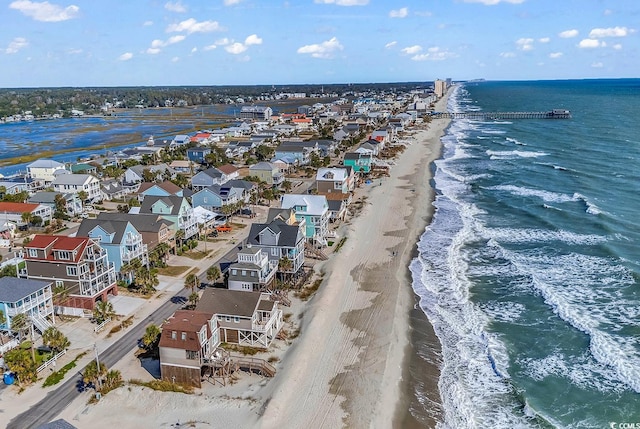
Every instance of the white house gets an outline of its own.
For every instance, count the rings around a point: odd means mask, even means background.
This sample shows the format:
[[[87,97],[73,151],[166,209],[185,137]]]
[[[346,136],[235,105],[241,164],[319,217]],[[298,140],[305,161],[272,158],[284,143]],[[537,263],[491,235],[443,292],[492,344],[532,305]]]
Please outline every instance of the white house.
[[[60,175],[55,178],[52,184],[55,192],[68,193],[72,193],[77,194],[82,191],[87,192],[87,201],[100,200],[102,197],[100,186],[100,180],[94,176],[89,174],[63,174],[65,175]]]
[[[41,180],[45,182],[45,184],[50,184],[55,179],[54,173],[58,170],[64,170],[65,168],[64,164],[58,162],[53,160],[47,159],[41,159],[27,165],[27,170],[28,174],[32,179],[37,180]]]

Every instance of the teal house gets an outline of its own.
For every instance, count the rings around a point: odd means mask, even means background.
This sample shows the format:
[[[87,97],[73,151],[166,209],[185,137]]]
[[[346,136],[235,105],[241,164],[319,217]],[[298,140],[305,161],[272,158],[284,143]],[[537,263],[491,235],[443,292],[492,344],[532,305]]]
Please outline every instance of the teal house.
[[[372,161],[372,154],[367,154],[355,152],[349,152],[344,155],[343,165],[352,167],[355,173],[368,173],[371,171]]]

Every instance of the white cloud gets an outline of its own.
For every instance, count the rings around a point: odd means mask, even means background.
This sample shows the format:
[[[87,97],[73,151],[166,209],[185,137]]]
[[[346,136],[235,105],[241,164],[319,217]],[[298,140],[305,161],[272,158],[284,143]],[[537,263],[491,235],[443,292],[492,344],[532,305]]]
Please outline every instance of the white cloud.
[[[174,2],[169,1],[165,3],[164,8],[169,11],[179,13],[183,13],[187,11],[187,8],[179,0]]]
[[[148,48],[146,51],[147,54],[153,55],[157,54],[161,52],[161,49],[157,48]]]
[[[207,51],[216,49],[217,47],[217,45],[215,44],[210,44],[212,45],[208,45],[204,47],[203,46],[203,50]],[[194,52],[193,49],[192,52]],[[196,49],[195,47],[194,49]]]
[[[247,46],[254,45],[258,45],[262,44],[263,40],[256,35],[257,34],[252,34],[246,38],[244,44]]]
[[[427,53],[414,55],[410,60],[417,61],[441,61],[458,56],[453,53],[446,51],[441,51],[439,47],[432,47],[427,49]]]
[[[391,10],[389,13],[389,17],[394,18],[404,18],[408,16],[408,7],[404,7],[397,10]]]
[[[549,54],[549,58],[555,59],[559,58],[563,56],[563,53],[561,52],[553,52]]]
[[[370,0],[313,0],[316,2],[314,3],[329,4],[335,4],[339,6],[363,6],[368,4]]]
[[[622,45],[620,44],[615,44],[611,47],[615,50],[620,50],[622,49]]]
[[[171,61],[171,62],[175,62],[174,63],[179,61],[179,57],[176,56],[172,58]]]
[[[143,26],[151,26],[153,25],[153,21],[147,20],[149,21],[145,21],[143,24]]]
[[[591,64],[591,67],[594,68],[602,68],[604,66],[602,62],[595,62]]]
[[[67,53],[71,55],[75,55],[83,53],[83,49],[74,49],[72,48],[67,50]]]
[[[241,43],[237,42],[235,42],[225,47],[225,50],[230,53],[236,55],[245,52],[247,49],[247,47]]]
[[[236,5],[234,4],[239,4],[241,0],[224,0],[224,5],[227,6]]]
[[[227,38],[221,38],[223,39],[219,39],[214,43],[219,46],[223,46],[227,45],[232,42]]]
[[[512,52],[503,52],[499,54],[500,57],[505,58],[512,58],[516,57],[516,54]]]
[[[178,43],[186,39],[186,36],[182,35],[174,35],[165,41],[158,39],[154,39],[151,43],[150,49],[146,52],[148,53],[155,54],[159,53],[161,48],[168,46],[172,44]]]
[[[515,4],[519,4],[524,2],[524,0],[464,0],[465,3],[480,3],[489,6],[496,5],[502,2],[507,3]]]
[[[390,48],[395,47],[393,46],[397,45],[397,41],[393,41],[388,43],[385,45],[385,48],[389,49]]]
[[[192,54],[197,52],[198,50],[198,48],[197,47],[193,47],[191,50],[191,52]]]
[[[608,15],[612,15],[613,13],[613,11],[609,9],[606,9],[603,13],[603,15],[608,16]]]
[[[521,38],[516,41],[517,48],[524,51],[528,51],[533,50],[533,45],[534,39],[530,38]]]
[[[18,52],[29,45],[29,43],[26,38],[20,37],[15,37],[9,44],[5,50],[6,55],[7,54],[14,54]]]
[[[585,48],[589,49],[593,48],[604,47],[607,45],[604,41],[600,41],[596,39],[584,39],[579,42],[578,47],[581,48]]]
[[[403,48],[402,50],[401,48],[401,52],[408,55],[416,54],[421,51],[422,51],[423,48],[419,45],[414,45],[412,46]]]
[[[190,34],[198,32],[205,32],[222,31],[223,29],[217,21],[205,21],[199,22],[194,19],[195,18],[191,18],[180,22],[181,23],[176,24],[171,24],[167,27],[166,32],[186,32]]]
[[[48,1],[40,2],[33,2],[29,0],[17,0],[10,3],[9,8],[18,10],[25,15],[30,17],[37,21],[48,22],[56,22],[68,20],[76,17],[80,10],[78,6],[72,5],[65,7],[49,3]]]
[[[635,30],[630,30],[625,27],[614,27],[610,28],[593,28],[589,34],[589,38],[595,38],[616,37],[625,37]]]
[[[133,58],[133,54],[130,52],[126,52],[119,56],[118,59],[120,61],[127,61]]]
[[[544,38],[539,38],[538,41],[540,43],[548,43],[550,42],[550,38],[548,37],[542,37]]]
[[[316,44],[307,45],[300,47],[297,51],[297,53],[302,54],[309,54],[315,58],[328,59],[333,58],[334,54],[338,51],[343,50],[344,48],[336,37],[334,37],[329,40]]]
[[[572,38],[578,36],[579,33],[578,30],[574,29],[569,29],[571,30],[566,30],[559,33],[558,36],[561,38]]]

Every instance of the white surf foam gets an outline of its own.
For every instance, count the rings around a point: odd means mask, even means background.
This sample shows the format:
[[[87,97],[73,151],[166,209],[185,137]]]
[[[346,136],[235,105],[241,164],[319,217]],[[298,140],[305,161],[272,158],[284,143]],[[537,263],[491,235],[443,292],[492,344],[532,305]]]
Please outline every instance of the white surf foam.
[[[533,189],[525,187],[513,185],[499,185],[497,186],[490,187],[486,189],[490,189],[509,192],[514,195],[523,196],[532,196],[540,198],[546,202],[559,203],[575,201],[575,197],[565,194],[542,190]]]
[[[534,158],[543,157],[549,154],[545,152],[525,151],[514,150],[510,151],[501,151],[487,150],[486,154],[490,156],[490,159],[495,160],[503,159],[526,158]]]

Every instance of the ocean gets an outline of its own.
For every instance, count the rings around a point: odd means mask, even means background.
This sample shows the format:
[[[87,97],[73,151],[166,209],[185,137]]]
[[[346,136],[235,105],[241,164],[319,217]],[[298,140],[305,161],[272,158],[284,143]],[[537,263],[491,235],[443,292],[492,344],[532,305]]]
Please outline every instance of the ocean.
[[[581,428],[640,427],[640,230],[636,221],[640,207],[640,79],[510,82],[472,82],[456,85],[449,100],[448,111],[546,111],[557,108],[570,110],[573,119],[453,120],[442,140],[444,153],[434,166],[435,215],[418,242],[418,256],[411,263],[414,290],[420,299],[420,307],[431,323],[442,346],[438,388],[441,401],[437,428]],[[415,403],[428,405],[411,408],[411,414],[430,414],[428,396],[416,382],[413,393]],[[414,344],[417,356],[427,355],[426,345]]]

